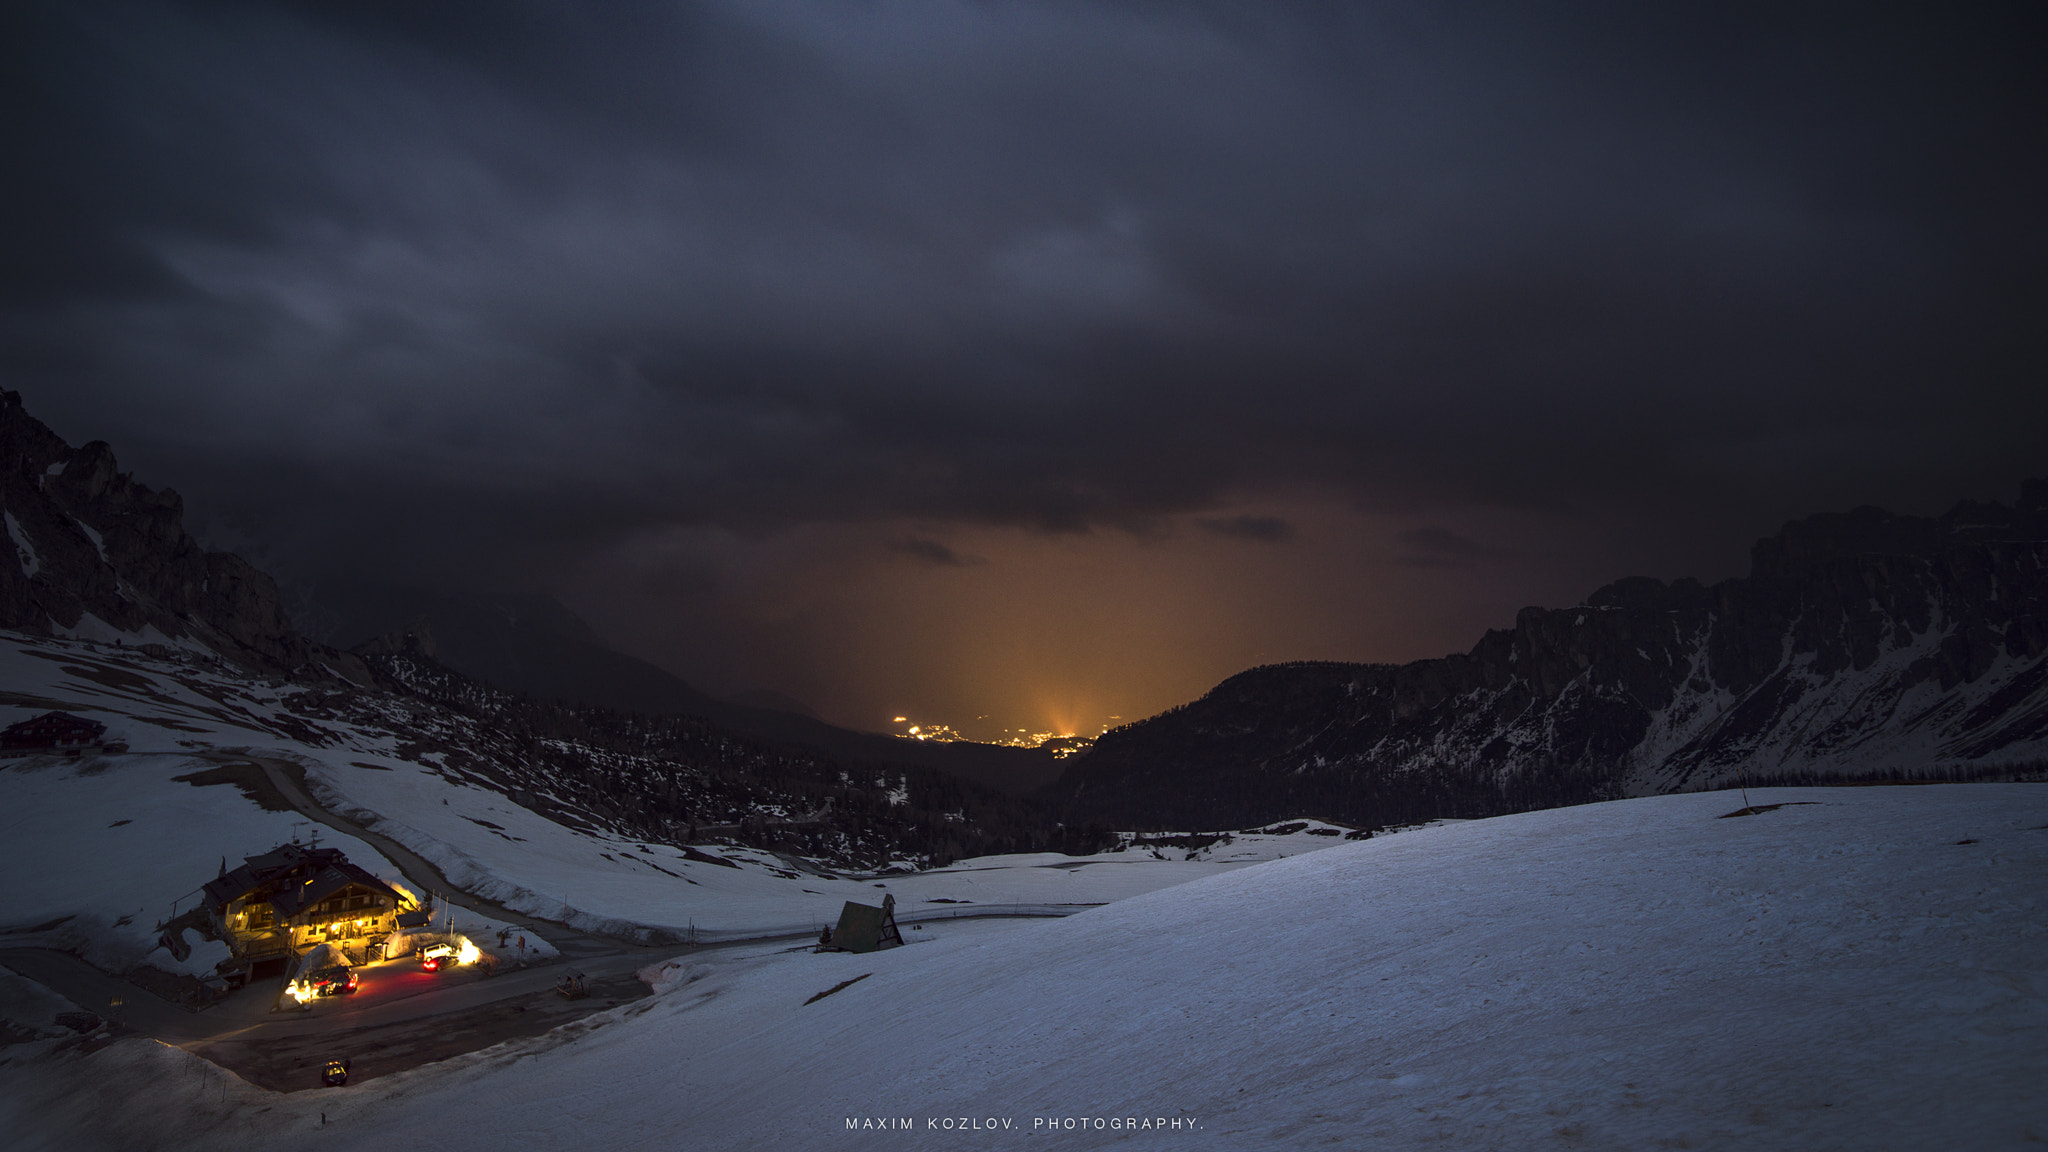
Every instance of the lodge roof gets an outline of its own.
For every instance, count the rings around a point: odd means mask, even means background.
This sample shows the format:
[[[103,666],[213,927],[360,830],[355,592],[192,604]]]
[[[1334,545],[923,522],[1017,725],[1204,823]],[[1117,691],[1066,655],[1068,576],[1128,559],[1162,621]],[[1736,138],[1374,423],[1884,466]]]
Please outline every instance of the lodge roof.
[[[105,725],[61,711],[52,711],[10,726],[0,732],[0,747],[42,747],[52,745],[66,737],[71,737],[73,743],[97,741],[105,731]]]
[[[312,848],[295,844],[285,844],[259,855],[245,858],[245,864],[202,885],[208,901],[220,906],[262,887],[290,877],[295,872],[312,872],[346,861],[340,850]]]
[[[400,894],[384,881],[348,861],[340,850],[288,844],[245,859],[245,864],[201,886],[208,904],[221,908],[239,898],[256,897],[271,903],[280,919],[288,919],[347,887],[356,886],[400,900]]]
[[[287,919],[350,887],[362,887],[398,900],[398,893],[378,878],[357,866],[345,862],[325,869],[295,887],[288,888],[272,897],[271,902],[279,919]]]

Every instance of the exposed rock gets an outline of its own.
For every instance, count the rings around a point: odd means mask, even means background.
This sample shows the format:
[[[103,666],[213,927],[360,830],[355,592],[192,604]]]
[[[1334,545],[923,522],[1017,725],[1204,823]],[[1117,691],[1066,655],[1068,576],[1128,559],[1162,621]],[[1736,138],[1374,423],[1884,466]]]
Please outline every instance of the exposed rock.
[[[368,684],[370,673],[358,658],[310,642],[296,632],[284,612],[273,580],[233,553],[206,551],[183,529],[181,499],[175,491],[150,489],[119,470],[110,446],[98,440],[74,449],[24,410],[19,394],[0,390],[0,505],[8,540],[0,552],[0,626],[36,635],[58,634],[121,642],[190,641],[243,668],[308,677],[341,677]]]
[[[1711,586],[1631,577],[1599,589],[1574,609],[1523,609],[1512,630],[1489,632],[1469,653],[1400,666],[1316,663],[1261,667],[1229,679],[1196,702],[1104,735],[1089,754],[1074,758],[1053,793],[1076,814],[1125,826],[1228,827],[1307,813],[1366,824],[1473,815],[1717,785],[1745,776],[1851,776],[1967,770],[2048,758],[2048,481],[2028,481],[2017,505],[1964,503],[1939,519],[1896,516],[1871,507],[1798,521],[1755,546],[1751,575]]]

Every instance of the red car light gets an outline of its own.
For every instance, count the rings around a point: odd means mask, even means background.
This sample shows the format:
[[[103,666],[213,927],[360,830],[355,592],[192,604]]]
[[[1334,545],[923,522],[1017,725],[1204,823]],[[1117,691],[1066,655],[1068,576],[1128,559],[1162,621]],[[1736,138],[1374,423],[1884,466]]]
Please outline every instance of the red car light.
[[[428,957],[422,960],[422,967],[428,971],[436,971],[440,965],[440,961],[438,957]]]

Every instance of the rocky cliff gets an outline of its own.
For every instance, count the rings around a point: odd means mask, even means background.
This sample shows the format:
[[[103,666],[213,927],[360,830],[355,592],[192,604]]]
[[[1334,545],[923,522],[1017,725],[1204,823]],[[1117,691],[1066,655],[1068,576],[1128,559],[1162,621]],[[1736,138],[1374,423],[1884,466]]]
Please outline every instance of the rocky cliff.
[[[361,661],[304,639],[290,626],[272,578],[233,554],[206,550],[184,530],[178,493],[144,487],[119,470],[109,445],[96,441],[74,448],[26,412],[17,393],[0,391],[0,510],[8,540],[0,552],[0,627],[35,634],[205,649],[239,666],[263,672],[369,679]]]
[[[1711,787],[1741,779],[1829,776],[1967,775],[2048,758],[2048,481],[2028,481],[2017,505],[1964,503],[1938,519],[1896,516],[1872,507],[1795,522],[1754,547],[1751,575],[1711,586],[1632,577],[1601,588],[1574,609],[1524,609],[1511,630],[1489,632],[1469,653],[1402,665],[1311,663],[1258,668],[1229,679],[1196,702],[1104,735],[1089,754],[1074,759],[1052,794],[1074,814],[1123,826],[1233,827],[1304,814],[1375,825],[1444,816],[1475,816],[1597,799]]]

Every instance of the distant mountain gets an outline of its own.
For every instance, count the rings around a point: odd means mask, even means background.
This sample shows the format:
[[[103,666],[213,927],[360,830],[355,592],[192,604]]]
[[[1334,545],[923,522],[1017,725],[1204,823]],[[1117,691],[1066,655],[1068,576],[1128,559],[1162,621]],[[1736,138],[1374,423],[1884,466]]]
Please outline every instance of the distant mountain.
[[[0,391],[0,622],[36,673],[0,683],[8,707],[45,709],[53,698],[42,677],[58,674],[68,707],[198,735],[223,732],[156,714],[182,692],[206,701],[199,713],[234,740],[282,738],[304,752],[380,744],[397,757],[494,793],[566,827],[682,845],[705,837],[862,868],[897,862],[942,863],[964,855],[1060,850],[1090,852],[1114,843],[1107,828],[1061,825],[1040,802],[998,794],[958,766],[1012,772],[1011,792],[1027,791],[1036,757],[1025,750],[957,745],[945,748],[838,729],[809,718],[717,701],[654,666],[606,649],[572,613],[545,598],[506,603],[454,595],[427,600],[411,626],[344,652],[296,632],[269,576],[232,554],[205,551],[184,529],[178,494],[147,488],[122,472],[103,441],[74,448],[24,411],[18,394]],[[448,655],[494,674],[467,677]]]
[[[33,634],[202,648],[250,671],[369,680],[361,661],[300,636],[287,619],[272,578],[231,553],[204,550],[183,528],[181,497],[172,489],[152,490],[119,471],[111,447],[99,440],[74,448],[26,412],[18,393],[0,390],[0,507],[8,542],[0,551],[0,627]]]
[[[1049,751],[967,743],[929,743],[836,727],[807,714],[802,705],[773,693],[756,693],[741,702],[715,698],[656,665],[611,649],[572,611],[546,596],[502,597],[403,587],[359,586],[321,591],[322,604],[337,623],[329,633],[341,642],[376,633],[368,651],[420,650],[468,677],[545,700],[558,699],[653,715],[687,715],[704,719],[754,738],[839,758],[899,763],[943,770],[1016,795],[1041,787],[1058,777],[1058,762]]]
[[[1571,609],[1524,608],[1513,629],[1489,632],[1469,653],[1402,665],[1307,663],[1260,667],[1231,678],[1195,702],[1103,735],[1047,792],[1073,815],[1126,827],[1239,827],[1300,814],[1373,825],[1449,816],[1473,816],[1767,779],[1933,774],[1967,778],[2048,759],[2048,480],[2027,482],[2017,506],[1965,502],[1938,519],[1898,516],[1870,507],[1797,521],[1754,547],[1751,575],[1704,587],[1694,580],[1621,579]]]
[[[895,859],[935,867],[965,856],[1044,851],[1090,854],[1116,843],[1108,828],[1061,825],[1038,801],[1005,795],[947,771],[912,764],[826,757],[812,750],[756,740],[687,713],[650,716],[511,693],[474,680],[432,658],[415,639],[409,642],[380,641],[358,649],[391,699],[430,705],[415,712],[385,701],[309,699],[302,715],[316,721],[373,721],[405,736],[402,746],[464,781],[490,790],[565,827],[678,844],[715,840],[769,849],[845,867],[875,868]]]
[[[562,699],[650,714],[683,713],[702,715],[723,703],[659,667],[608,648],[579,616],[545,595],[506,596],[402,586],[357,585],[320,591],[321,605],[340,623],[329,629],[330,639],[351,647],[390,636],[411,635],[438,661],[469,676],[543,699]]]
[[[809,706],[783,693],[767,689],[752,689],[728,696],[728,702],[742,706],[789,713],[816,719],[816,711]]]
[[[0,391],[0,582],[0,627],[25,633],[208,652],[245,671],[305,680],[336,679],[368,686],[374,678],[361,656],[305,637],[292,625],[272,577],[232,553],[205,550],[182,526],[182,500],[175,491],[150,489],[119,470],[111,447],[99,440],[75,448],[25,411],[19,393]],[[400,588],[323,589],[329,637],[351,643],[388,628],[394,637],[368,651],[412,650],[402,638],[414,633],[436,660],[470,677],[510,691],[652,715],[688,715],[758,740],[842,760],[938,769],[1017,795],[1045,784],[1058,774],[1048,751],[969,744],[933,744],[841,729],[804,715],[715,699],[653,664],[609,649],[571,612],[548,597],[502,598]]]

